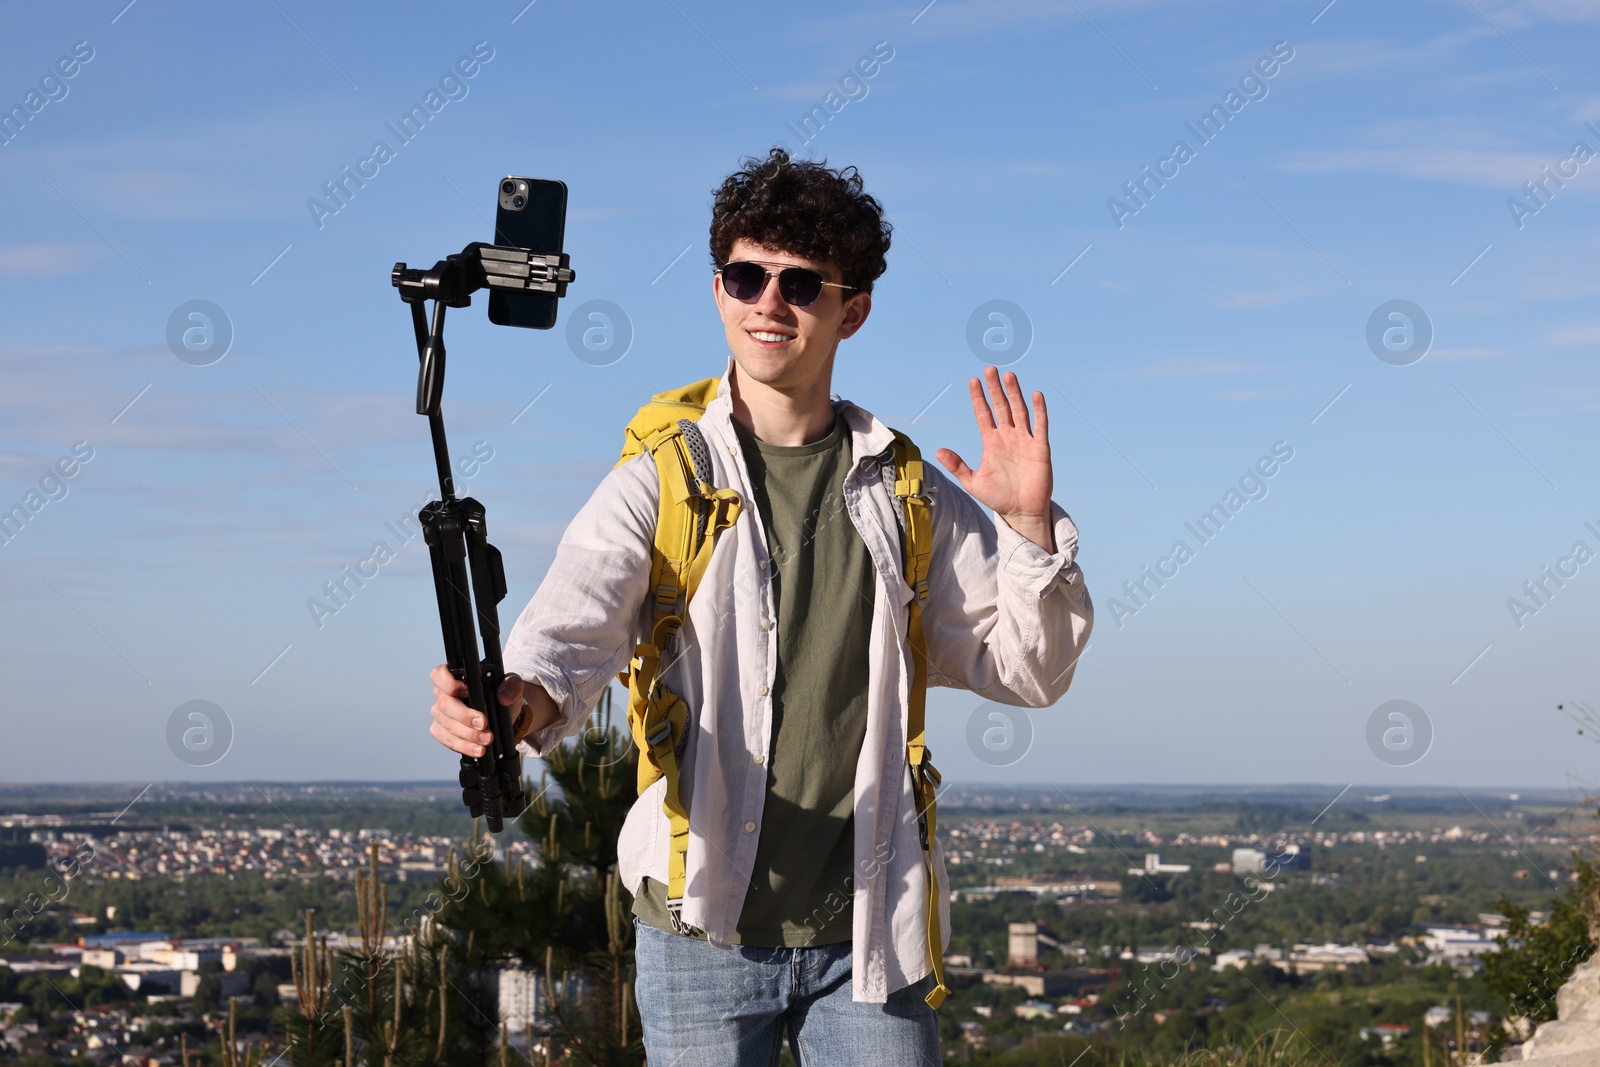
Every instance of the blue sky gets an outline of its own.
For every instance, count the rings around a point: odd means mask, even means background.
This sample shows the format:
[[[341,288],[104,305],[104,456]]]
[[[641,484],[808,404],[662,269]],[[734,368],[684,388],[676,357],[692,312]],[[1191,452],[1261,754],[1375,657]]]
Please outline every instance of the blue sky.
[[[455,762],[426,736],[427,669],[442,657],[425,547],[386,528],[425,499],[433,475],[407,317],[387,278],[395,260],[424,265],[487,234],[495,180],[507,173],[562,178],[571,190],[566,243],[579,276],[551,333],[493,328],[477,306],[451,315],[446,417],[456,455],[492,455],[469,480],[508,563],[508,626],[540,579],[562,528],[613,460],[627,416],[652,391],[721,371],[727,353],[708,290],[709,191],[742,157],[777,144],[860,169],[897,229],[870,322],[840,350],[835,388],[932,447],[978,452],[963,381],[982,367],[967,341],[969,318],[989,300],[1010,301],[1027,317],[1033,343],[1012,368],[1051,404],[1057,498],[1076,518],[1098,629],[1062,703],[1030,713],[1027,754],[981,760],[966,738],[990,719],[971,694],[936,692],[929,711],[934,754],[950,778],[1025,781],[1560,786],[1592,782],[1596,753],[1557,704],[1598,707],[1596,561],[1572,557],[1576,541],[1600,553],[1596,234],[1600,101],[1592,54],[1600,11],[1594,0],[1442,0],[1410,4],[1017,2],[809,5],[783,16],[749,5],[673,0],[610,7],[545,0],[341,10],[294,0],[222,4],[113,0],[13,12],[0,47],[0,102],[37,108],[0,149],[7,224],[0,238],[0,508],[24,503],[43,477],[54,494],[0,550],[5,779],[449,778]],[[214,766],[192,769],[167,749],[168,719],[189,700],[213,701],[233,724],[232,750]],[[168,318],[193,299],[220,306],[234,334],[227,356],[203,367],[178,359],[167,343]],[[1434,734],[1425,757],[1382,762],[1367,743],[1373,710],[1398,698],[1421,707]],[[577,358],[565,321],[590,299],[622,307],[634,336],[624,358]],[[1434,333],[1426,355],[1376,356],[1367,320],[1394,299],[1420,306]],[[1186,529],[1280,441],[1293,453],[1207,544]],[[306,603],[382,539],[396,556],[319,629]],[[382,138],[395,152],[333,215],[307,205]],[[1183,538],[1194,555],[1142,604],[1121,591]],[[443,102],[421,133],[402,145],[386,127],[435,89]],[[1532,602],[1522,590],[1548,566],[1577,573]],[[80,441],[93,453],[58,485],[46,475]],[[1190,129],[1216,105],[1227,122],[1205,143]],[[816,107],[826,118],[804,144],[793,128]],[[840,83],[876,47],[873,77]],[[478,47],[472,78],[445,77]]]

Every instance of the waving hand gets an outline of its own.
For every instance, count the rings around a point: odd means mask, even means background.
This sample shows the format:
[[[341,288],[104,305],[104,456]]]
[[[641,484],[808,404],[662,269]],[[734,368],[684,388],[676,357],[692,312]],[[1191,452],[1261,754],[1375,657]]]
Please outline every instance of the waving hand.
[[[1032,393],[1032,419],[1016,374],[1007,371],[1003,382],[998,370],[991,366],[985,369],[988,398],[978,378],[969,379],[969,388],[983,452],[976,471],[951,449],[939,448],[935,455],[971,496],[988,507],[1016,531],[1052,553],[1054,549],[1051,513],[1052,471],[1045,400],[1041,391]]]

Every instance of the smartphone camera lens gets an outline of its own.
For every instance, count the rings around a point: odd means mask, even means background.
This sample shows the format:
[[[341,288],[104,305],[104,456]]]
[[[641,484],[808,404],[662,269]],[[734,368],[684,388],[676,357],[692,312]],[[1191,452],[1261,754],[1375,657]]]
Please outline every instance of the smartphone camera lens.
[[[515,183],[508,179],[502,182],[502,193],[509,195],[515,191]]]
[[[513,208],[521,210],[526,204],[526,198],[522,195],[519,194],[512,197],[511,201]]]

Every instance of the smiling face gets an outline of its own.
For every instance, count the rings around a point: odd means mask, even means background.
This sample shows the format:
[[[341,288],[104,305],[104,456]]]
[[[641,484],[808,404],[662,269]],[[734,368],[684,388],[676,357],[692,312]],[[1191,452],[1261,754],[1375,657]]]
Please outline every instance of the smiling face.
[[[790,305],[781,296],[776,277],[770,275],[758,300],[746,304],[726,294],[720,275],[712,275],[713,290],[731,353],[742,376],[784,392],[813,391],[820,385],[825,397],[838,342],[856,333],[870,312],[872,294],[825,285],[815,302],[801,308]],[[847,283],[831,262],[803,258],[741,238],[732,244],[728,261],[754,261],[775,272],[791,265],[816,270],[828,282]]]

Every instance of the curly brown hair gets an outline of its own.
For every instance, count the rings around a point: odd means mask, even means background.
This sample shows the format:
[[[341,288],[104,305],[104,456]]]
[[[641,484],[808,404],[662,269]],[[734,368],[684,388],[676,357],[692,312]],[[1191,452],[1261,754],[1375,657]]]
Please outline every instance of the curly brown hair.
[[[745,157],[741,169],[729,175],[715,191],[710,232],[710,252],[718,270],[727,263],[733,243],[740,238],[807,258],[830,262],[840,269],[842,282],[867,293],[884,272],[892,229],[879,202],[865,191],[860,172],[852,165],[839,170],[828,169],[826,161],[792,160],[784,148],[773,147],[766,158]]]

